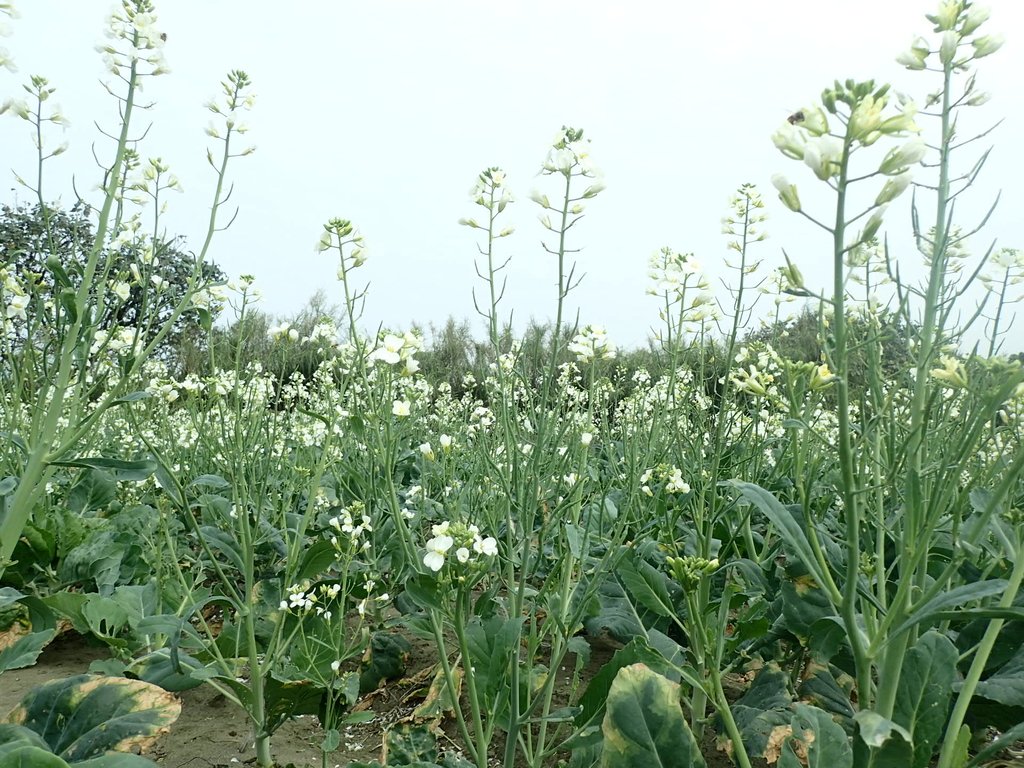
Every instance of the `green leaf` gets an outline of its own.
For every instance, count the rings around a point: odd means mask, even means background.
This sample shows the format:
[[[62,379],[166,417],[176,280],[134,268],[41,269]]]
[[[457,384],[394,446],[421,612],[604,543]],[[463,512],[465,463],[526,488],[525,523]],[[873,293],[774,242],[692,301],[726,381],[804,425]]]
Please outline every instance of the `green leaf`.
[[[337,554],[334,547],[329,541],[321,539],[315,543],[305,551],[300,565],[293,580],[296,584],[306,579],[314,579],[327,570],[337,559]]]
[[[913,748],[913,768],[923,768],[929,764],[934,746],[942,733],[947,717],[958,658],[956,647],[947,637],[935,631],[930,631],[922,635],[905,656],[892,719],[908,731]]]
[[[621,649],[617,650],[610,661],[605,664],[590,680],[578,703],[583,708],[576,720],[577,727],[581,728],[597,718],[603,716],[608,695],[615,678],[622,669],[628,666],[641,663],[650,668],[663,672],[668,671],[668,665],[659,653],[650,647],[644,638],[637,637]]]
[[[132,674],[140,679],[158,686],[164,690],[172,692],[179,692],[197,687],[203,683],[203,679],[193,674],[206,668],[202,663],[180,650],[175,654],[168,648],[161,648],[139,659],[131,665]]]
[[[829,714],[818,708],[797,703],[791,725],[794,738],[800,740],[805,745],[807,758],[806,763],[807,768],[850,768],[853,764],[853,751],[847,734],[832,718]],[[779,768],[799,768],[803,765],[797,757],[789,741],[787,741],[778,764]]]
[[[146,758],[134,754],[124,753],[108,753],[101,756],[87,760],[74,763],[74,768],[156,768],[157,764]]]
[[[383,680],[391,679],[404,674],[409,654],[412,648],[411,644],[402,636],[398,634],[380,631],[373,634],[370,641],[370,645],[364,658],[360,674],[359,691],[364,694],[376,689]]]
[[[865,709],[857,712],[854,716],[860,738],[872,751],[872,767],[877,768],[905,768],[912,764],[913,752],[910,733],[903,727],[872,710]]]
[[[1009,707],[1024,707],[1024,648],[1021,648],[1008,662],[995,673],[979,683],[975,690],[975,695],[979,696]],[[955,688],[961,688],[963,683],[958,683]]]
[[[641,605],[657,615],[664,617],[671,617],[677,614],[669,590],[669,581],[667,576],[642,559],[634,552],[620,561],[617,574],[628,591]]]
[[[427,725],[399,724],[388,731],[385,740],[385,752],[387,766],[404,766],[417,762],[433,763],[437,758],[436,738]]]
[[[896,637],[906,630],[915,625],[936,618],[935,614],[965,603],[1004,593],[1008,581],[999,579],[964,584],[939,594],[914,610],[903,623],[890,632],[890,638]]]
[[[112,405],[124,404],[134,402],[153,397],[153,394],[147,391],[138,391],[126,394],[111,401]]]
[[[86,467],[79,475],[68,494],[67,503],[69,508],[76,513],[80,513],[102,509],[109,505],[116,497],[117,486],[113,476],[109,472],[99,469]]]
[[[798,557],[818,585],[826,584],[826,580],[803,529],[795,516],[768,491],[758,485],[738,480],[731,480],[726,483],[737,489],[747,501],[754,504],[769,520],[775,527],[792,553]]]
[[[190,484],[191,487],[205,488],[213,490],[222,490],[230,487],[230,483],[225,479],[219,475],[207,474],[195,477]]]
[[[609,692],[606,711],[602,726],[604,741],[600,764],[602,768],[631,768],[638,765],[650,768],[705,768],[706,764],[687,724],[680,705],[679,686],[654,672],[642,664],[635,664],[619,670]]]
[[[149,478],[156,471],[156,462],[151,460],[127,461],[102,457],[87,457],[70,460],[49,462],[51,465],[69,467],[103,470],[113,470],[117,480],[140,482]]]
[[[6,723],[0,723],[0,747],[11,745],[25,745],[34,746],[42,748],[48,748],[46,742],[34,731],[21,725]]]
[[[845,718],[853,718],[854,712],[850,700],[850,691],[853,686],[853,681],[836,667],[811,661],[805,668],[797,693],[802,699],[833,715],[839,715]],[[848,686],[844,687],[837,678],[837,674],[847,682]]]
[[[0,587],[0,609],[4,608],[12,604],[25,597],[25,595],[12,587]]]
[[[45,631],[32,633],[21,637],[12,644],[0,650],[0,673],[10,670],[24,668],[33,665],[44,647],[53,639],[55,633],[51,628]]]
[[[35,746],[25,744],[13,745],[9,748],[0,747],[0,768],[68,768],[68,764],[63,760],[45,749]]]
[[[9,715],[9,722],[25,726],[40,735],[54,753],[71,762],[102,756],[106,751],[128,751],[132,746],[148,744],[178,718],[181,706],[173,695],[145,682],[125,679],[80,675],[46,683],[33,689]]]

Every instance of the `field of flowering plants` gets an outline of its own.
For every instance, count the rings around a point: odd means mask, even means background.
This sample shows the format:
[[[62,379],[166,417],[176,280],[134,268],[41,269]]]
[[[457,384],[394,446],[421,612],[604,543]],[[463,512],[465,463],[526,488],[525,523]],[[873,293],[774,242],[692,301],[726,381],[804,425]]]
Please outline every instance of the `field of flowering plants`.
[[[510,332],[502,302],[512,181],[496,166],[479,173],[463,223],[479,251],[475,305],[488,328],[476,368],[428,375],[429,344],[418,332],[362,327],[364,235],[341,217],[323,224],[316,250],[337,259],[341,315],[261,328],[259,348],[307,361],[290,369],[252,355],[253,278],[223,279],[208,267],[235,163],[247,154],[241,122],[254,105],[248,74],[233,70],[213,103],[208,156],[217,187],[202,248],[184,257],[161,238],[159,195],[178,180],[137,141],[139,83],[164,71],[163,36],[150,0],[123,0],[113,15],[104,55],[123,122],[96,154],[107,158],[102,187],[76,227],[41,192],[51,126],[50,83],[37,76],[2,107],[37,136],[32,208],[5,209],[0,254],[0,704],[0,766],[285,765],[282,746],[304,722],[302,764],[364,768],[819,766],[837,768],[1006,766],[1024,739],[1024,370],[1000,351],[1024,268],[1024,254],[1009,248],[970,255],[952,200],[972,187],[987,155],[957,131],[957,115],[986,101],[975,87],[975,64],[1001,45],[985,28],[988,13],[966,0],[944,0],[900,65],[920,72],[933,92],[920,107],[876,82],[837,81],[782,124],[772,138],[796,182],[776,174],[778,196],[832,255],[833,288],[817,295],[791,260],[773,271],[766,265],[764,200],[753,185],[740,186],[723,218],[733,284],[714,293],[696,256],[662,247],[649,261],[650,292],[660,303],[647,366],[629,365],[602,327],[573,320],[566,301],[578,281],[573,255],[586,229],[573,227],[604,187],[584,131],[563,126],[542,158],[538,204],[556,290],[549,333],[530,343]],[[216,703],[199,744],[232,732],[236,757],[175,758],[168,747],[200,692]],[[914,189],[914,252],[893,253],[882,236],[887,204]],[[780,318],[752,335],[764,294],[779,307],[803,299],[805,347],[791,343],[799,325]],[[85,659],[57,674],[25,677],[77,649]],[[185,367],[170,353],[186,337],[198,360]],[[963,297],[973,282],[987,297],[981,307]],[[911,263],[924,264],[922,281],[903,280]]]

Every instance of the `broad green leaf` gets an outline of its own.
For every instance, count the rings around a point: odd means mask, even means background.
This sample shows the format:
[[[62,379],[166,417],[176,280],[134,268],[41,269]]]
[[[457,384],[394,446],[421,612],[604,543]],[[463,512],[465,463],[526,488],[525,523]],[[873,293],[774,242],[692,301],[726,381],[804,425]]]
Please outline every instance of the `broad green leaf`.
[[[13,744],[6,748],[0,745],[0,768],[68,768],[68,764],[57,756],[41,747],[25,744]]]
[[[601,757],[601,768],[632,768],[637,765],[646,768],[705,768],[706,764],[687,724],[680,705],[679,686],[641,664],[635,664],[619,670],[609,692],[605,716],[602,725],[604,744]]]
[[[838,715],[844,718],[852,718],[854,714],[850,699],[850,691],[853,686],[853,681],[839,669],[830,665],[811,662],[805,667],[797,693],[805,701],[833,715]],[[837,676],[847,683],[847,687],[843,686]]]
[[[9,670],[25,668],[33,665],[44,647],[53,639],[55,633],[51,628],[45,631],[32,633],[19,638],[12,644],[0,650],[0,673]]]
[[[905,656],[894,708],[893,719],[908,731],[913,748],[913,768],[923,768],[929,764],[934,746],[941,735],[946,721],[959,652],[946,636],[934,631],[923,634]]]
[[[677,614],[669,590],[667,575],[652,566],[634,553],[620,560],[616,573],[632,597],[644,607],[657,615],[664,617],[671,617]]]
[[[433,763],[437,758],[436,738],[427,725],[398,724],[386,733],[384,755],[388,766],[406,766],[412,763],[421,762]]]
[[[978,684],[974,694],[1009,707],[1024,707],[1024,648],[1021,648],[1007,663],[996,672]],[[961,684],[954,686],[959,689]]]
[[[115,499],[117,490],[117,485],[113,475],[102,469],[87,467],[82,470],[68,494],[67,503],[71,510],[78,513],[103,509]]]
[[[875,768],[906,768],[912,764],[913,752],[910,733],[902,726],[871,710],[864,709],[857,712],[854,716],[860,738],[872,750],[871,765]]]
[[[651,648],[643,638],[637,637],[624,647],[616,651],[611,660],[607,663],[592,677],[579,701],[582,710],[576,719],[577,726],[582,727],[599,717],[603,716],[608,695],[615,678],[623,668],[640,663],[657,671],[666,672],[670,669],[661,654]]]
[[[785,744],[778,764],[779,768],[800,768],[804,765],[808,768],[850,768],[853,764],[853,753],[849,738],[844,730],[823,710],[808,705],[798,704],[791,723],[792,737],[802,743],[802,749],[806,751],[806,763],[800,762],[789,741]]]
[[[56,754],[70,762],[101,756],[108,751],[127,751],[133,746],[143,747],[151,743],[177,719],[181,706],[173,695],[145,682],[125,679],[80,675],[46,683],[33,689],[9,715],[9,722],[25,726],[39,734]]]
[[[0,722],[0,747],[17,744],[28,745],[48,749],[48,746],[41,736],[34,731],[21,725]]]
[[[172,692],[179,692],[197,687],[204,681],[194,674],[206,668],[202,663],[180,650],[176,654],[167,648],[162,648],[138,659],[131,666],[132,673],[140,679],[158,686],[164,690]]]

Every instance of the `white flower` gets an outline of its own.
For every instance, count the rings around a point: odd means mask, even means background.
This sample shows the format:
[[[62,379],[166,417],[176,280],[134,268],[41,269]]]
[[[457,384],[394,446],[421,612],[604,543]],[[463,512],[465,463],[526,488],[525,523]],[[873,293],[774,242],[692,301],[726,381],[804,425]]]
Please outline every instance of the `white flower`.
[[[451,450],[452,446],[452,437],[446,434],[442,434],[439,438],[439,443],[443,451],[447,452]]]
[[[341,665],[340,660],[336,660],[331,663],[331,668],[335,673],[339,672]]]
[[[392,414],[398,417],[406,417],[410,415],[411,409],[409,401],[397,400],[393,400]]]
[[[459,562],[464,564],[469,561],[470,555],[469,550],[465,547],[461,547],[456,550],[456,557]]]
[[[426,442],[419,445],[419,451],[423,457],[429,460],[434,460],[434,453],[430,443]]]
[[[130,286],[127,282],[119,281],[111,284],[111,289],[116,296],[122,301],[127,301],[130,295]]]
[[[589,446],[593,439],[593,434],[589,432],[583,432],[580,437],[580,441],[583,446]]]
[[[403,338],[390,334],[386,334],[380,345],[368,358],[372,361],[380,360],[389,364],[397,364],[401,359],[401,352],[405,342]]]
[[[26,320],[27,316],[26,312],[29,302],[27,295],[14,295],[9,298],[6,310],[6,315],[8,319],[18,318],[22,320]]]
[[[474,543],[474,548],[478,553],[489,556],[493,556],[497,555],[497,541],[492,537],[487,537]]]
[[[430,539],[426,544],[427,553],[423,559],[423,563],[434,572],[440,571],[444,564],[446,554],[454,544],[453,538],[446,535],[441,535]]]

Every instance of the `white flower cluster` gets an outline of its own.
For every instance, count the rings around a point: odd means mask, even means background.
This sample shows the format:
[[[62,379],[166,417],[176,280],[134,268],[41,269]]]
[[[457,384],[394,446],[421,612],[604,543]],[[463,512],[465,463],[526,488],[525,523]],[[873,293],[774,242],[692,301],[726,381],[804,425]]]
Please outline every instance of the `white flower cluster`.
[[[472,525],[466,526],[462,524],[446,521],[440,524],[432,526],[433,537],[426,542],[426,553],[423,558],[423,564],[436,573],[444,567],[448,553],[454,549],[455,558],[460,564],[465,565],[478,562],[481,557],[492,557],[497,555],[497,541],[492,537],[480,537],[478,526]]]
[[[355,501],[342,509],[340,514],[330,519],[327,524],[338,533],[346,536],[351,543],[356,544],[362,549],[368,549],[372,544],[364,535],[373,531],[372,520],[365,512],[365,505],[359,501]],[[331,541],[335,547],[341,546],[337,536],[332,536]],[[358,517],[359,523],[355,522]]]
[[[650,295],[659,296],[667,296],[670,300],[681,298],[691,277],[702,273],[703,267],[692,253],[681,254],[668,247],[664,247],[650,257],[648,275],[652,283],[646,292]]]
[[[374,363],[380,362],[393,366],[402,365],[401,372],[403,376],[411,376],[419,371],[419,362],[414,358],[415,354],[422,350],[424,345],[423,339],[416,333],[409,331],[400,336],[392,333],[384,333],[378,341],[378,345],[369,356],[369,362]]]
[[[578,362],[587,363],[599,360],[607,360],[614,359],[616,355],[616,347],[613,342],[609,340],[603,327],[595,325],[587,325],[573,339],[567,349],[576,356]]]
[[[112,74],[120,75],[122,69],[127,69],[141,61],[149,64],[153,69],[147,74],[155,76],[170,72],[165,60],[163,50],[167,35],[156,28],[157,18],[150,0],[122,0],[121,6],[112,12],[105,35],[114,42],[97,46],[97,51],[103,54],[104,65]],[[124,51],[119,47],[127,43]]]
[[[648,496],[653,496],[654,492],[650,485],[652,480],[663,484],[662,489],[665,493],[676,494],[688,494],[691,490],[691,486],[682,478],[682,470],[676,466],[660,465],[654,468],[646,470],[640,477],[641,491]]]

